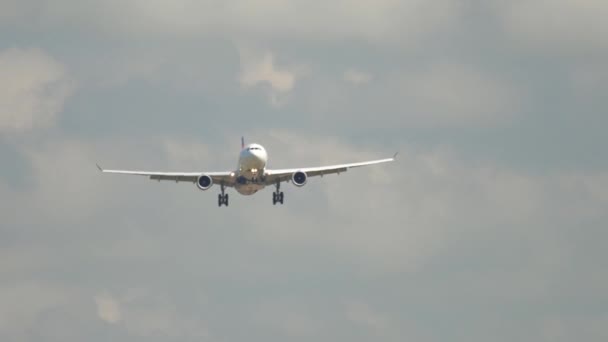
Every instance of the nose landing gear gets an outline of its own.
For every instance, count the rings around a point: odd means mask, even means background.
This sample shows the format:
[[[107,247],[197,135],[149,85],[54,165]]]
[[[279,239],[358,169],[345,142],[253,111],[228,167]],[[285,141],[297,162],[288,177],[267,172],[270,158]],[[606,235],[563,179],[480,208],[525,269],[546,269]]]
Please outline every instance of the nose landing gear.
[[[273,192],[273,205],[275,205],[278,203],[283,204],[284,202],[284,193],[280,191],[280,182],[277,182],[276,186],[276,190],[277,191]]]

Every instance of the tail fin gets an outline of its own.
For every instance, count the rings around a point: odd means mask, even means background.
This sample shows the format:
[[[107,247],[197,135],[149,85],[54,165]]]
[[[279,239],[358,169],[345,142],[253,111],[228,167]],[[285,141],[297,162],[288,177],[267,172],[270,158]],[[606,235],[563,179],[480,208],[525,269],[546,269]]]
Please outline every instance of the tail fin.
[[[245,143],[243,135],[241,138],[241,148],[243,149],[245,147]]]

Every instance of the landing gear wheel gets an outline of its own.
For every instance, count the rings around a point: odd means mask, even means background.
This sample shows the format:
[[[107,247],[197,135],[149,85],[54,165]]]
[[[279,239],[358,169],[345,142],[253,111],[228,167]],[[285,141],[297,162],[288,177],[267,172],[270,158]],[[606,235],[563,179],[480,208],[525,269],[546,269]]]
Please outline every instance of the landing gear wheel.
[[[278,203],[283,204],[284,202],[284,193],[282,192],[273,192],[273,205],[275,205]]]
[[[224,184],[221,184],[221,192],[218,196],[218,206],[220,207],[223,205],[228,206],[229,200],[228,194],[225,194],[225,188]]]
[[[273,205],[275,205],[278,203],[283,204],[284,200],[284,196],[283,192],[280,191],[280,182],[277,182],[276,185],[276,190],[277,191],[273,192]]]
[[[228,194],[222,195],[223,194],[219,194],[218,197],[218,206],[221,207],[223,205],[228,206]]]

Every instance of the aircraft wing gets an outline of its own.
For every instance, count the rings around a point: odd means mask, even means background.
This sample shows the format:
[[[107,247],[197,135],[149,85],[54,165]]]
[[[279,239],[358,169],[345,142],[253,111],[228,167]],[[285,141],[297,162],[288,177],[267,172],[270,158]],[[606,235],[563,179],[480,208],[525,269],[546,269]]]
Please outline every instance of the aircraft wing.
[[[321,176],[328,174],[333,174],[345,172],[350,168],[361,167],[395,161],[397,154],[396,152],[393,157],[389,158],[376,160],[353,163],[325,166],[311,167],[287,169],[267,170],[265,182],[269,185],[276,184],[276,183],[290,180],[293,174],[298,171],[301,171],[306,173],[308,177]]]
[[[103,173],[120,174],[131,175],[146,176],[153,180],[159,181],[164,180],[178,182],[183,182],[196,183],[199,177],[204,174],[212,178],[213,182],[216,184],[224,183],[225,186],[234,186],[234,182],[235,182],[232,171],[220,172],[156,172],[142,171],[120,170],[112,170],[104,169],[97,165],[98,169]]]

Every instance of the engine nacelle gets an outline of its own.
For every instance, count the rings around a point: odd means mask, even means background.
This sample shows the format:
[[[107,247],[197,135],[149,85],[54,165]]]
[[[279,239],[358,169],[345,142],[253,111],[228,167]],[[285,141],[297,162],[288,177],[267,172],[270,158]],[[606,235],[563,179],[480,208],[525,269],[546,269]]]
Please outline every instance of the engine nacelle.
[[[197,179],[197,187],[201,190],[207,190],[213,185],[213,181],[211,177],[207,175],[203,174]]]
[[[292,178],[292,183],[297,186],[300,187],[304,186],[307,182],[307,175],[305,172],[301,171],[296,171],[298,172],[293,173]]]

